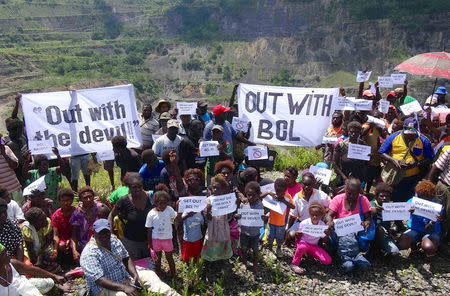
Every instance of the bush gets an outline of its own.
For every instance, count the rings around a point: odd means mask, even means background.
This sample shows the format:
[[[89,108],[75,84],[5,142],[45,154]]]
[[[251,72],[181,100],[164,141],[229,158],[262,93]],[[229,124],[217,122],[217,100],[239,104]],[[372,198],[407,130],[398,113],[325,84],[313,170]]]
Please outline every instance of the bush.
[[[294,86],[295,82],[296,81],[292,78],[291,77],[290,72],[286,69],[281,69],[280,71],[271,77],[270,81],[272,85],[283,86]]]
[[[223,69],[223,79],[228,82],[231,81],[232,77],[232,75],[231,70],[229,66],[225,66]]]
[[[197,71],[202,69],[202,63],[201,61],[197,59],[192,59],[192,58],[188,60],[183,62],[182,65],[183,70],[188,71]]]
[[[274,149],[278,152],[274,165],[274,169],[280,171],[284,171],[287,167],[291,166],[295,166],[297,169],[302,170],[309,168],[310,165],[313,165],[323,160],[321,150],[317,151],[312,147],[298,147],[278,148],[278,147]]]

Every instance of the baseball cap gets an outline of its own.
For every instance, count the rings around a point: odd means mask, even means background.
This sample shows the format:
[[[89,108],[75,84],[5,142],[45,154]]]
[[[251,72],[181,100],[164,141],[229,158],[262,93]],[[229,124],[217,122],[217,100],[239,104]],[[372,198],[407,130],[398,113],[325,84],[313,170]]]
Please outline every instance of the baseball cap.
[[[368,97],[374,97],[374,94],[369,90],[365,90],[362,95]]]
[[[159,118],[161,120],[168,120],[172,119],[172,117],[169,112],[165,112],[161,114]]]
[[[214,125],[212,129],[213,130],[219,130],[223,132],[223,127],[219,125]]]
[[[220,104],[220,105],[215,106],[213,109],[213,115],[216,116],[217,116],[221,114],[230,110],[230,107],[224,107],[224,106]]]
[[[97,233],[98,233],[105,229],[110,230],[111,230],[110,227],[109,223],[107,219],[97,219],[93,224],[93,230]]]
[[[444,86],[440,86],[440,88],[439,86],[435,92],[435,94],[447,94],[446,88]]]
[[[409,118],[407,118],[404,122],[404,126],[403,130],[404,134],[416,134],[417,132],[418,127],[418,123],[416,119],[411,117]]]
[[[199,101],[197,105],[199,107],[207,107],[208,105],[206,101]]]
[[[178,121],[174,119],[170,119],[167,123],[167,128],[169,128],[174,127],[179,128],[179,126]]]
[[[394,96],[392,97],[396,98],[396,93],[391,91],[392,92],[389,92],[386,96],[387,99],[389,96]]]

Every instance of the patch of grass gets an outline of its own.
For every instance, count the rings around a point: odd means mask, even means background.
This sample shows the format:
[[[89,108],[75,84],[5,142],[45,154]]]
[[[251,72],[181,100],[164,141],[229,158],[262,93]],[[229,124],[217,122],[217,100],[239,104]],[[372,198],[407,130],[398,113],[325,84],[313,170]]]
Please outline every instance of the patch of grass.
[[[313,86],[316,87],[321,87],[325,88],[332,87],[357,87],[356,78],[356,73],[354,74],[344,71],[338,71],[322,79],[317,83]]]
[[[294,166],[298,169],[304,169],[308,168],[312,164],[316,164],[322,160],[322,155],[320,150],[318,151],[311,147],[296,147],[280,148],[276,147],[275,149],[278,153],[274,165],[274,169],[279,171],[283,171],[290,166]]]

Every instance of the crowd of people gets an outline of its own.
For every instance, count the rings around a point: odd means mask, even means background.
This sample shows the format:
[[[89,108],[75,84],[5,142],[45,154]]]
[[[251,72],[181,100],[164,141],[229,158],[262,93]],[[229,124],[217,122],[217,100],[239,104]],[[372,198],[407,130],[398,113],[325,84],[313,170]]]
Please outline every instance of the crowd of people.
[[[166,295],[179,294],[161,280],[163,254],[168,264],[170,277],[177,278],[174,256],[180,256],[183,262],[202,260],[214,262],[240,256],[244,265],[259,274],[258,254],[264,247],[276,257],[285,256],[284,248],[293,248],[292,273],[303,274],[307,268],[301,259],[306,255],[328,266],[335,260],[341,274],[371,268],[370,255],[383,257],[408,256],[412,252],[422,252],[426,256],[433,256],[448,246],[450,221],[450,113],[443,117],[438,113],[447,108],[445,87],[440,87],[425,102],[423,111],[406,117],[398,107],[415,99],[407,95],[407,80],[403,87],[388,93],[385,99],[391,103],[385,115],[378,110],[381,93],[375,83],[375,93],[360,84],[358,99],[373,100],[373,109],[369,111],[335,111],[325,137],[335,137],[335,142],[317,146],[323,153],[323,159],[316,166],[333,170],[330,182],[326,185],[311,172],[291,166],[285,169],[283,178],[272,180],[261,177],[261,167],[248,160],[245,147],[256,144],[249,141],[249,133],[235,131],[230,123],[233,116],[237,116],[238,106],[232,102],[237,90],[235,86],[229,108],[219,104],[209,111],[207,102],[198,102],[197,115],[179,115],[168,100],[159,100],[154,109],[150,103],[143,103],[141,130],[143,145],[138,149],[127,149],[127,139],[119,134],[111,139],[115,159],[103,161],[103,167],[108,173],[112,192],[108,200],[100,200],[90,185],[92,168],[99,165],[95,153],[63,158],[54,147],[55,160],[44,155],[30,155],[23,123],[17,116],[20,101],[18,97],[11,117],[5,120],[8,133],[0,140],[0,295],[41,295],[56,286],[64,291],[71,289],[65,283],[68,278],[84,276],[90,295],[136,295],[143,288]],[[390,202],[406,202],[415,197],[442,204],[442,211],[434,220],[417,215],[411,207],[409,221],[383,221],[383,205]],[[362,231],[338,237],[334,227],[334,220],[360,214]],[[223,215],[213,215],[212,205],[214,197],[232,193],[236,196],[236,211]],[[262,210],[264,227],[240,225],[240,209]],[[201,212],[179,212],[180,201],[183,197],[204,197],[206,205]],[[360,144],[372,147],[369,161],[348,157],[349,144]],[[202,158],[199,153],[199,143],[205,140],[217,140],[219,155]],[[301,232],[308,225],[323,225],[323,235],[317,236]],[[266,208],[261,201],[270,198],[283,206],[283,213]],[[120,170],[121,186],[116,188],[113,172],[116,165]],[[68,179],[71,188],[60,188],[63,175]],[[80,170],[87,185],[78,189]],[[376,118],[385,123],[381,126],[368,118]],[[340,96],[346,96],[345,90],[340,88]],[[36,186],[40,182],[46,186]]]

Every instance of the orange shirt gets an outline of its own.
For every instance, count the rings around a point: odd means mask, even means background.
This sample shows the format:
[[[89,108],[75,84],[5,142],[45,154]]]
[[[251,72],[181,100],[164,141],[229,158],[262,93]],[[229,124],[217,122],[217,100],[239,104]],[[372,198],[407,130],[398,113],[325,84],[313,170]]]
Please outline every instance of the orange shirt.
[[[287,207],[283,214],[279,214],[279,213],[272,210],[270,210],[269,218],[268,223],[277,226],[284,226],[286,223],[286,216],[290,209],[288,208]],[[284,197],[286,201],[295,206],[293,199],[290,194],[286,193],[285,193]]]

